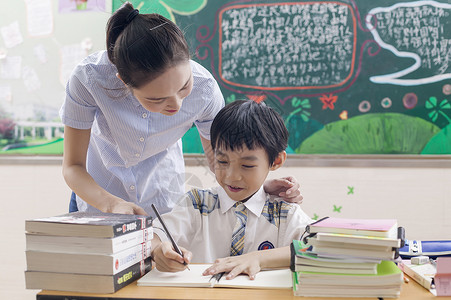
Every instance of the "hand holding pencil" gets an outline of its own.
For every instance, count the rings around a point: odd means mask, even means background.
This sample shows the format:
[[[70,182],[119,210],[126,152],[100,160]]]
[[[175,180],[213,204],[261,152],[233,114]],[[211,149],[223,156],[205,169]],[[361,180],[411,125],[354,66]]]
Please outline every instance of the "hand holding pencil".
[[[176,272],[181,271],[187,268],[189,269],[188,265],[190,262],[192,255],[192,253],[184,248],[178,246],[165,224],[163,219],[154,205],[152,203],[152,209],[153,209],[165,232],[170,241],[165,242],[161,242],[157,235],[152,241],[152,257],[156,264],[157,269],[164,272]]]

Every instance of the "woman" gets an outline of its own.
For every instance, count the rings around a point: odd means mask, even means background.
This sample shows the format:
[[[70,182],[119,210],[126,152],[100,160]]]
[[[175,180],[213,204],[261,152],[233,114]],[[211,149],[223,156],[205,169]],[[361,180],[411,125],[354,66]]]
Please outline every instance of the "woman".
[[[224,105],[224,100],[218,85],[210,73],[199,64],[190,59],[189,48],[181,30],[171,21],[157,14],[140,14],[128,1],[112,15],[107,24],[107,50],[91,54],[76,67],[67,84],[65,101],[60,111],[61,121],[65,124],[63,174],[67,183],[76,195],[76,207],[70,210],[92,211],[99,210],[104,212],[134,214],[150,214],[152,202],[163,212],[169,211],[184,193],[184,165],[181,138],[194,122],[198,130],[204,151],[211,169],[213,162],[209,134],[211,123],[215,115]],[[292,178],[283,178],[266,182],[265,189],[268,193],[277,194],[294,203],[302,200],[297,182]]]

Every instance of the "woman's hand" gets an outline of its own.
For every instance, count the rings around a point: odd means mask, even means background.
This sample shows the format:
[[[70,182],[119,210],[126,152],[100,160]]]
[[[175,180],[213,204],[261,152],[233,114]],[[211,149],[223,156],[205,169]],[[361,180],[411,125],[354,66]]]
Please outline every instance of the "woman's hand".
[[[287,176],[289,177],[285,177],[278,179],[269,179],[264,182],[264,189],[266,193],[280,197],[284,200],[288,202],[294,203],[301,204],[303,200],[303,196],[301,194],[300,190],[300,186],[296,179],[291,176]]]
[[[126,214],[147,215],[148,215],[144,209],[134,203],[126,201],[120,198],[113,196],[115,199],[108,203],[112,203],[108,207],[106,212],[111,213]]]

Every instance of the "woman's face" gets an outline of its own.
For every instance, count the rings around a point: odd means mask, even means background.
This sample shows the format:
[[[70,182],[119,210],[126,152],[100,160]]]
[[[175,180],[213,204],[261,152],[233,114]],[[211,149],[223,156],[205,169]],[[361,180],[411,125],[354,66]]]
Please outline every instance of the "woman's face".
[[[183,101],[191,92],[193,87],[193,78],[191,68],[189,61],[186,61],[168,69],[155,79],[139,88],[133,88],[132,90],[134,95],[144,108],[149,111],[169,116],[175,115],[180,109]]]

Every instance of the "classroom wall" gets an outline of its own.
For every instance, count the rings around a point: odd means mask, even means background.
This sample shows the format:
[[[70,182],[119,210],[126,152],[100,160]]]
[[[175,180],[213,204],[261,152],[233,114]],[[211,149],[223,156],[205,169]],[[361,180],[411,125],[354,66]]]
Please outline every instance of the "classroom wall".
[[[451,240],[451,209],[450,196],[451,168],[448,162],[438,163],[433,167],[413,167],[406,164],[401,167],[380,167],[370,166],[371,160],[357,166],[345,166],[343,161],[327,162],[327,166],[317,158],[303,163],[303,166],[293,166],[296,162],[288,159],[287,166],[270,173],[270,177],[295,176],[300,183],[304,199],[302,207],[308,215],[371,218],[396,218],[401,226],[405,226],[407,238],[424,240],[445,239]],[[67,213],[70,192],[61,175],[61,158],[36,158],[25,163],[23,157],[6,159],[0,157],[0,235],[3,245],[0,249],[0,264],[5,272],[0,272],[0,299],[30,300],[35,299],[36,290],[25,290],[23,271],[26,269],[24,224],[26,219]],[[186,171],[186,189],[195,186],[205,188],[215,184],[214,176],[205,166],[204,159],[197,157],[188,159]]]

